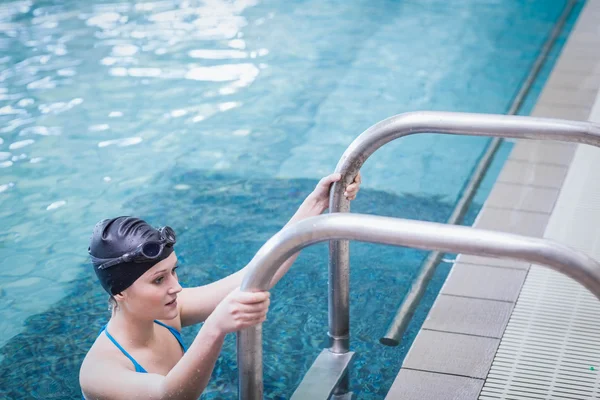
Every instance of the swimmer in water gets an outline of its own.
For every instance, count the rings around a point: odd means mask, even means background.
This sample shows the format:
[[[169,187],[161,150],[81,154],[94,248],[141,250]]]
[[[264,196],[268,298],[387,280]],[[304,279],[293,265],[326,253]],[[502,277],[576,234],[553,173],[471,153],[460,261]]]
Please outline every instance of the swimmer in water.
[[[95,226],[89,249],[95,272],[103,288],[109,293],[112,306],[111,318],[88,352],[81,366],[79,379],[84,398],[89,400],[146,399],[198,399],[207,385],[226,335],[261,323],[265,320],[269,305],[269,292],[241,292],[239,288],[246,272],[245,268],[211,284],[183,289],[179,284],[176,271],[177,259],[174,249],[176,234],[170,227],[154,228],[138,218],[119,217],[101,221]],[[320,214],[329,207],[329,192],[331,184],[340,180],[340,174],[332,174],[320,180],[313,191],[303,202],[288,224]],[[182,327],[205,322],[189,348],[185,349],[180,333]],[[297,253],[284,262],[271,282],[271,288],[283,277],[297,257]],[[354,200],[360,188],[361,178],[359,173],[352,183],[346,187],[345,196],[350,200]]]

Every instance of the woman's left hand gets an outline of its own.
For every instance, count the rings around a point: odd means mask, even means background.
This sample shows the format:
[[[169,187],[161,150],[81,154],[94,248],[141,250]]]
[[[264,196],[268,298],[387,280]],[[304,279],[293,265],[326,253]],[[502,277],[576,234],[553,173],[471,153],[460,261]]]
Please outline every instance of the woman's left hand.
[[[308,198],[315,202],[316,206],[324,211],[329,207],[329,193],[332,183],[337,182],[341,179],[341,174],[335,173],[322,178]],[[354,200],[359,192],[362,179],[359,172],[352,183],[345,188],[344,196],[349,200]]]

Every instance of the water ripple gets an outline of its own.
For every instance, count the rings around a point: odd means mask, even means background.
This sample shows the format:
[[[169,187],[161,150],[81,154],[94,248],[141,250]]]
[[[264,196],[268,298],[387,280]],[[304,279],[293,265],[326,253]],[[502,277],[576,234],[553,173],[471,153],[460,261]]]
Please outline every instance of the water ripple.
[[[67,204],[67,202],[63,200],[61,200],[52,203],[46,207],[46,210],[53,210],[62,207]]]
[[[203,81],[212,81],[216,82],[238,80],[248,83],[252,82],[259,75],[259,69],[253,64],[245,63],[243,64],[238,64],[222,65],[210,67],[198,67],[190,69],[185,76],[187,79]]]
[[[108,12],[102,14],[96,15],[90,18],[86,21],[87,25],[92,26],[96,26],[105,29],[111,28],[113,26],[121,19],[121,14],[114,12]]]
[[[132,137],[128,138],[125,138],[105,141],[99,142],[98,145],[99,148],[102,148],[110,146],[115,145],[119,147],[123,147],[130,146],[138,144],[142,142],[142,138],[140,137]]]
[[[192,50],[188,52],[188,55],[193,58],[214,59],[234,59],[247,58],[249,53],[243,51],[231,50],[217,50],[199,49],[197,50]]]
[[[35,143],[35,141],[31,139],[27,139],[29,140],[25,140],[14,142],[9,145],[9,149],[12,150],[20,149],[21,148],[28,146],[34,143]]]
[[[25,128],[19,133],[19,136],[23,136],[31,134],[43,136],[56,136],[60,135],[60,128],[56,127],[36,126]]]
[[[14,187],[14,183],[12,182],[8,182],[10,183],[0,185],[0,193],[4,192],[13,187]]]

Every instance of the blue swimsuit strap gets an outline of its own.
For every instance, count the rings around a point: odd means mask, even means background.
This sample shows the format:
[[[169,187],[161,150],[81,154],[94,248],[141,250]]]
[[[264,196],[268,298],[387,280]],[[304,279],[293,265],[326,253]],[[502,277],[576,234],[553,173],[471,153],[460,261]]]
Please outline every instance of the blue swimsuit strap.
[[[136,372],[147,373],[147,371],[126,351],[114,338],[108,331],[105,326],[103,330],[107,336],[117,347],[122,353],[132,361]],[[184,352],[188,351],[187,350],[183,342],[180,332],[174,328],[163,323],[159,321],[155,320],[155,323],[164,327],[170,331],[175,337],[178,341]]]
[[[154,322],[166,328],[175,336],[184,352],[188,351],[184,343],[180,332],[176,329],[157,320],[154,320]]]
[[[122,352],[126,357],[128,357],[133,364],[136,372],[144,373],[148,373],[147,372],[124,348],[111,336],[105,326],[104,331],[106,335]]]

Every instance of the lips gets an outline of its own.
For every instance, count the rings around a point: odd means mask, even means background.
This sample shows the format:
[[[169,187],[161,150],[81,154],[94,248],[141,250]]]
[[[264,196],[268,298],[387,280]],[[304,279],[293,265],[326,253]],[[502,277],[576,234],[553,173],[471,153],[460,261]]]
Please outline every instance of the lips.
[[[171,301],[172,302],[166,303],[166,306],[170,306],[175,304],[177,299],[176,298]]]

